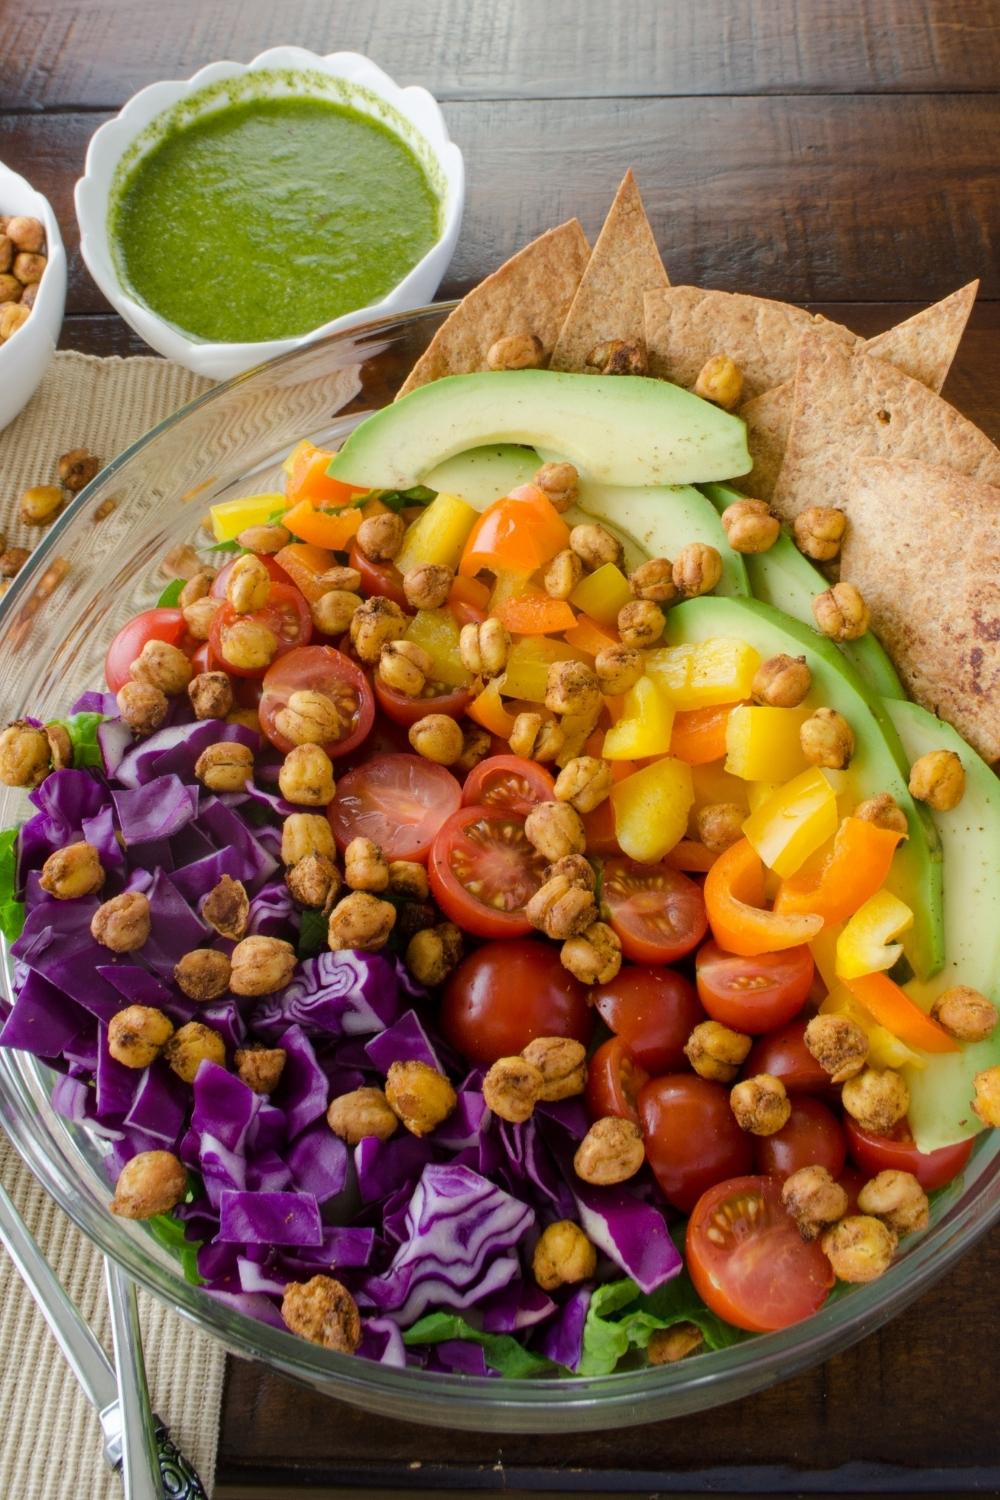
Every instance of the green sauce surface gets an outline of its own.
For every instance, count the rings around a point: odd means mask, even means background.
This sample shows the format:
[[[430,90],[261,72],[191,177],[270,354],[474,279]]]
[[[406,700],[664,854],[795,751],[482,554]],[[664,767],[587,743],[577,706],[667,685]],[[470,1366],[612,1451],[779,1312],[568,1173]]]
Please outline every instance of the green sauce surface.
[[[112,206],[110,232],[121,275],[141,301],[187,333],[206,340],[248,342],[299,335],[386,295],[425,254],[439,236],[440,204],[421,165],[405,142],[386,126],[346,106],[313,98],[256,98],[232,104],[168,132],[129,172]]]

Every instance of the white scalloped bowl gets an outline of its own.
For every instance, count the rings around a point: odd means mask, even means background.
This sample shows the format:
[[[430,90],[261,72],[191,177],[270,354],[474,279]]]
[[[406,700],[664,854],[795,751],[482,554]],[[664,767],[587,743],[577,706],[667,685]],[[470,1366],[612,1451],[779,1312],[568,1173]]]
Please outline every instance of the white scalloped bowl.
[[[464,165],[461,151],[450,139],[441,110],[429,91],[417,86],[402,88],[371,60],[352,51],[321,56],[296,46],[270,48],[247,64],[225,61],[204,66],[190,80],[157,82],[141,90],[91,137],[83,176],[75,186],[75,206],[80,229],[82,256],[95,282],[124,320],[155,350],[200,375],[223,380],[319,338],[386,315],[409,310],[431,301],[455,249],[464,205]],[[120,274],[109,236],[110,206],[121,179],[172,125],[187,123],[230,102],[235,90],[239,97],[317,97],[346,105],[390,128],[406,142],[423,167],[441,205],[439,238],[427,253],[383,299],[348,312],[300,336],[248,343],[211,342],[189,335],[138,299]]]
[[[57,343],[64,313],[67,279],[66,259],[57,219],[47,199],[16,172],[0,163],[0,215],[24,214],[40,219],[45,227],[48,261],[31,314],[21,328],[0,347],[0,432],[6,427],[27,403],[42,380]]]

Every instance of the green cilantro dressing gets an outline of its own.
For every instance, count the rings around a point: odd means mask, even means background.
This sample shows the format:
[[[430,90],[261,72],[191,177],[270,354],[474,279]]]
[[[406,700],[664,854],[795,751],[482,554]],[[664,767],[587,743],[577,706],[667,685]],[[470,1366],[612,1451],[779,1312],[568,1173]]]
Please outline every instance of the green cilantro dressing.
[[[110,232],[121,275],[141,301],[187,333],[206,340],[246,342],[296,336],[386,295],[436,242],[441,206],[421,165],[405,142],[386,126],[346,106],[315,98],[257,98],[232,104],[168,132],[128,174],[112,207]]]

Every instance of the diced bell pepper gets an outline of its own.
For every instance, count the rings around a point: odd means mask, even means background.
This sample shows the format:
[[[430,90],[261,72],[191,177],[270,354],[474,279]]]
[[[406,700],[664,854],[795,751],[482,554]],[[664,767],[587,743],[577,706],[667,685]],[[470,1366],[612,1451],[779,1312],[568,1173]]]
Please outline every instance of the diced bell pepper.
[[[693,645],[658,648],[648,653],[646,671],[671,693],[677,709],[690,710],[728,704],[750,697],[752,681],[760,663],[759,653],[747,643],[733,638],[715,637]]]
[[[829,855],[818,869],[804,871],[782,883],[775,900],[775,910],[782,912],[814,912],[819,914],[827,925],[843,922],[884,885],[901,835],[865,820],[849,816],[842,820]]]
[[[622,716],[606,733],[602,756],[609,761],[645,759],[669,753],[674,715],[673,704],[650,677],[644,676],[625,694]]]
[[[233,540],[244,530],[250,527],[266,524],[271,516],[286,509],[288,502],[285,495],[277,492],[245,497],[218,502],[209,507],[214,538],[219,543]]]
[[[757,781],[745,783],[747,800],[750,812],[755,813],[763,806],[780,790],[782,783],[778,782],[771,782]]]
[[[565,601],[552,598],[540,589],[530,585],[524,592],[503,602],[496,612],[498,617],[511,633],[526,636],[542,636],[552,634],[560,634],[572,629],[576,622],[576,617],[570,607]]]
[[[688,705],[681,702],[689,686],[693,669],[696,647],[692,645],[681,645],[672,647],[659,647],[647,652],[645,659],[645,671],[672,699],[676,706],[686,709]]]
[[[514,718],[505,708],[500,695],[498,680],[493,679],[466,709],[466,715],[489,732],[504,740],[509,740],[514,728]]]
[[[746,784],[726,772],[720,762],[691,766],[696,808],[722,803],[732,803],[745,808],[747,804],[747,791]]]
[[[549,668],[553,662],[578,659],[574,649],[563,642],[540,636],[529,636],[514,642],[509,653],[506,667],[501,684],[501,691],[506,696],[540,704],[544,702]]]
[[[854,1022],[866,1034],[869,1044],[868,1064],[878,1069],[911,1067],[921,1069],[928,1065],[925,1055],[910,1048],[884,1026],[879,1024],[865,1008],[857,1002],[844,985],[833,987],[819,1007],[820,1014],[841,1015]]]
[[[363,518],[361,509],[355,506],[330,511],[315,509],[308,501],[301,501],[281,516],[282,523],[293,535],[305,542],[337,552],[346,551],[361,525]]]
[[[567,643],[591,658],[596,657],[599,652],[620,644],[620,639],[617,633],[606,629],[585,614],[579,617],[572,628],[564,632],[564,638]]]
[[[631,858],[645,862],[655,862],[663,858],[684,837],[694,796],[690,768],[687,763],[665,756],[613,786],[610,797],[614,812],[616,836],[621,849]]]
[[[477,516],[465,543],[458,571],[464,576],[473,576],[485,569],[495,573],[514,572],[529,577],[568,545],[569,527],[541,490],[532,485],[526,485],[513,492],[510,496],[495,502]]]
[[[293,583],[310,603],[315,602],[327,590],[319,581],[323,574],[337,565],[337,558],[330,549],[318,547],[313,544],[301,542],[293,542],[281,549],[275,556],[275,562],[284,569]]]
[[[470,535],[480,518],[479,513],[457,495],[441,492],[424,508],[422,513],[407,530],[402,547],[394,562],[402,574],[422,564],[434,564],[456,569]]]
[[[599,567],[592,573],[584,576],[570,595],[570,603],[604,627],[615,627],[620,609],[632,601],[632,593],[627,579],[616,565],[608,563]]]
[[[849,981],[864,975],[890,969],[902,955],[904,945],[893,940],[913,926],[914,914],[910,907],[884,887],[870,897],[847,921],[838,940],[836,950],[836,971],[840,979]]]
[[[835,795],[820,769],[812,768],[782,786],[746,819],[742,831],[766,866],[783,878],[795,873],[810,856],[836,834],[838,820]]]
[[[297,445],[286,461],[286,496],[289,507],[303,500],[317,507],[332,507],[346,505],[357,495],[365,492],[364,488],[346,483],[329,475],[327,470],[335,455],[330,451],[321,449],[304,440]]]
[[[822,919],[816,914],[781,914],[764,909],[765,889],[765,872],[763,862],[745,837],[722,853],[706,876],[704,892],[709,919],[716,941],[727,951],[743,956],[755,956],[809,943],[820,930]]]
[[[787,782],[805,769],[807,764],[800,745],[800,728],[811,712],[805,708],[786,708],[751,705],[743,705],[734,709],[728,719],[726,730],[726,770],[749,781]]]
[[[885,973],[871,973],[845,982],[851,994],[871,1015],[876,1021],[909,1047],[932,1053],[958,1052],[960,1046],[941,1026],[928,1015]]]
[[[724,704],[705,708],[679,711],[675,716],[670,753],[694,766],[722,760],[726,753],[726,729],[730,713],[737,704]]]
[[[466,688],[472,677],[462,661],[459,646],[460,627],[451,611],[446,607],[435,610],[418,610],[407,627],[406,637],[427,652],[432,664],[432,680],[450,688]]]
[[[477,579],[456,576],[452,584],[447,604],[460,626],[469,623],[482,623],[488,615],[490,602],[490,591],[484,583]]]

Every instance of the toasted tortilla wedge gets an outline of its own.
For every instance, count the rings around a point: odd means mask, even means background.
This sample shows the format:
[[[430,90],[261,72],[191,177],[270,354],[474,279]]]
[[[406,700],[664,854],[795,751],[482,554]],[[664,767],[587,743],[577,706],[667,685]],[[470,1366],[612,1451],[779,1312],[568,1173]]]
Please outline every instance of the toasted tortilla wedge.
[[[553,351],[550,368],[578,373],[586,370],[588,355],[606,340],[643,341],[644,335],[643,293],[670,285],[633,174],[630,168],[619,187],[591,255]]]
[[[579,222],[574,218],[535,239],[468,293],[443,324],[401,388],[399,397],[416,387],[447,375],[484,371],[487,351],[500,336],[515,333],[532,333],[541,341],[546,358],[550,355],[589,259],[589,245]]]
[[[983,432],[935,393],[879,358],[850,350],[823,335],[807,334],[802,338],[794,387],[794,406],[785,456],[771,501],[779,516],[790,521],[809,504],[830,502],[843,491],[851,458],[862,454],[883,458],[909,458],[937,465],[991,484],[1000,484],[1000,451]]]
[[[915,461],[856,458],[843,499],[849,520],[842,556],[842,573],[862,591],[872,613],[873,627],[885,645],[911,694],[919,704],[949,721],[988,762],[1000,758],[1000,487]]]

